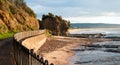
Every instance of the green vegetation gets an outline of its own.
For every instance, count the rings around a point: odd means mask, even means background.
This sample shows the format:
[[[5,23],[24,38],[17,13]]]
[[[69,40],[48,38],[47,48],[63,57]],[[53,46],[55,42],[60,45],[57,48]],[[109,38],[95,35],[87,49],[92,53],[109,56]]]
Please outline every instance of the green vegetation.
[[[45,35],[49,37],[53,36],[52,33],[53,32],[47,29],[45,31]]]
[[[7,0],[5,0],[5,3],[7,3]]]
[[[34,31],[36,29],[32,26],[30,27],[31,31]]]
[[[60,36],[58,35],[63,36],[68,36],[68,30],[70,26],[70,21],[68,21],[64,19],[60,16],[52,14],[53,13],[48,13],[46,16],[45,13],[42,17],[42,19],[40,23],[41,24],[40,28],[41,26],[41,29],[46,29],[50,30],[52,35],[55,35]]]
[[[10,37],[11,37],[17,32],[8,32],[6,33],[0,33],[0,39],[4,39]]]
[[[9,8],[9,12],[10,10],[11,14],[15,14],[18,13],[17,7],[16,9],[14,5],[10,5]]]
[[[30,16],[37,17],[37,16],[32,9],[31,9],[27,7],[25,9],[26,11]]]

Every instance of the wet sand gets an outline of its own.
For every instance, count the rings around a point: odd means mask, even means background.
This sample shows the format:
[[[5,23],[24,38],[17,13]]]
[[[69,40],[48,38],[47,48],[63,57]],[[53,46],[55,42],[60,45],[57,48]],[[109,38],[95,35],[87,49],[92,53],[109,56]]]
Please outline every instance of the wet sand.
[[[42,56],[50,62],[48,63],[54,63],[54,65],[67,65],[68,61],[69,58],[74,55],[74,51],[70,50],[73,48],[75,48],[79,46],[80,45],[90,44],[94,42],[99,42],[106,41],[106,40],[97,38],[95,39],[80,38],[70,37],[55,36],[53,37],[48,37],[47,40],[43,45],[37,52],[37,54],[41,55]]]

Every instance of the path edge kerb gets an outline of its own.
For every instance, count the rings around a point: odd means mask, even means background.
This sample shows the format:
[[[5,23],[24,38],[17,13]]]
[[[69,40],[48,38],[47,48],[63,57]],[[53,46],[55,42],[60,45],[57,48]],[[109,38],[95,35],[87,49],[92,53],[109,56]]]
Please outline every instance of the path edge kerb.
[[[33,37],[39,35],[45,34],[45,30],[38,30],[36,31],[30,31],[20,32],[15,34],[14,37],[15,40],[20,43],[24,40],[28,38]]]

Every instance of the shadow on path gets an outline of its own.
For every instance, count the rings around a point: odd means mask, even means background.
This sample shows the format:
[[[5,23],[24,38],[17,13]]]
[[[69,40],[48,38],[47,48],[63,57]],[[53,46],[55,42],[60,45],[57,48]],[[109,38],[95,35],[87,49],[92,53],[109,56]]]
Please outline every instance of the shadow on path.
[[[12,54],[11,56],[12,52],[12,46],[13,38],[9,38],[1,40],[0,41],[0,65],[13,65],[12,58]]]

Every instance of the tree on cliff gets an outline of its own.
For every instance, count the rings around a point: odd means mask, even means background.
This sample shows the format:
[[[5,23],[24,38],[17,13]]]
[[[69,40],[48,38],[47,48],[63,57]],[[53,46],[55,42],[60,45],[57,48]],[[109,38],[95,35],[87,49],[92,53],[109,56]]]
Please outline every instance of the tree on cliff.
[[[48,15],[43,15],[42,17],[42,21],[39,23],[43,25],[41,25],[42,27],[41,28],[50,30],[51,31],[53,35],[58,35],[67,36],[68,34],[68,30],[70,26],[70,22],[66,20],[62,19],[62,17],[60,16],[55,15],[51,13],[48,13]]]

